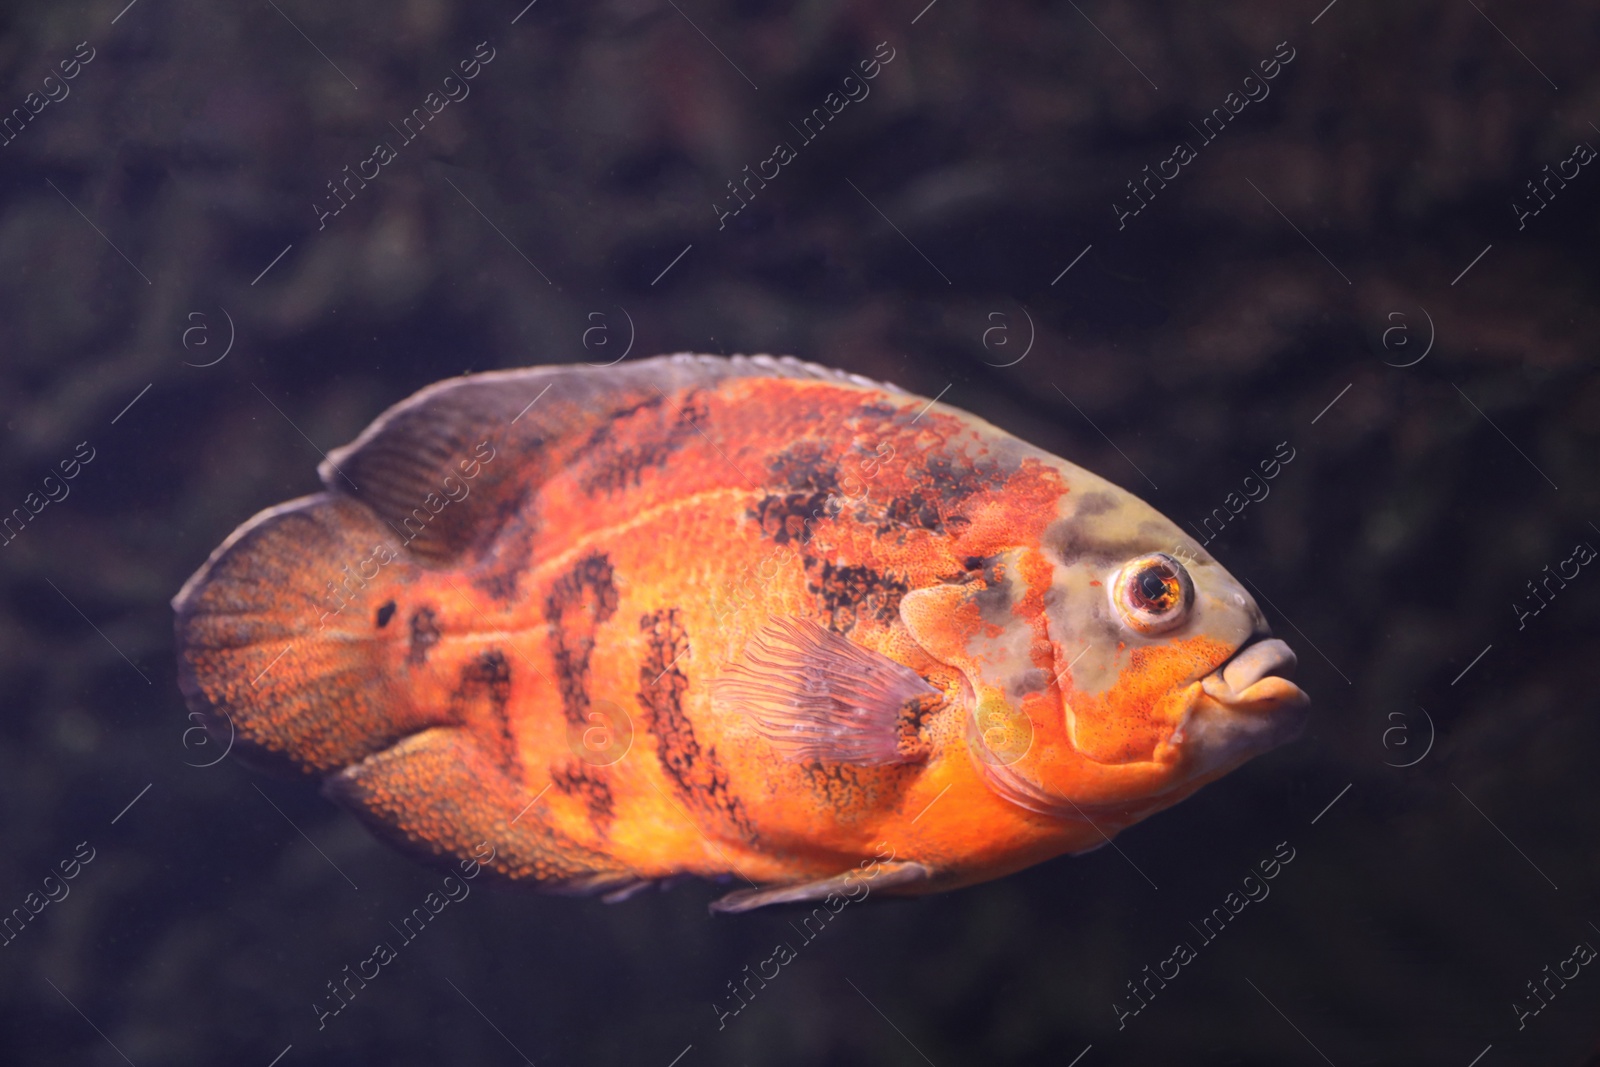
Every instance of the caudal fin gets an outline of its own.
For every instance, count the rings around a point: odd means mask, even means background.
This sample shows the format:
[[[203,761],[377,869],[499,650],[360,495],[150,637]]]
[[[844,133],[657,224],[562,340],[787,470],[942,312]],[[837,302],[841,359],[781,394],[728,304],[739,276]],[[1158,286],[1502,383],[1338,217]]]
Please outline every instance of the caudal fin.
[[[506,877],[531,880],[560,893],[597,893],[632,888],[647,881],[624,866],[565,837],[528,808],[539,798],[506,774],[501,753],[474,732],[469,701],[459,709],[467,719],[453,720],[449,707],[418,710],[393,662],[396,606],[419,568],[365,503],[325,493],[261,513],[226,542],[174,599],[181,685],[191,710],[205,715],[209,731],[251,762],[325,776],[325,789],[382,835],[426,861],[469,858]]]
[[[253,762],[324,774],[352,764],[431,724],[383,668],[378,645],[394,609],[387,591],[401,586],[415,569],[392,534],[363,503],[323,493],[264,511],[234,533],[174,598],[180,685],[191,711],[204,714],[210,733]]]

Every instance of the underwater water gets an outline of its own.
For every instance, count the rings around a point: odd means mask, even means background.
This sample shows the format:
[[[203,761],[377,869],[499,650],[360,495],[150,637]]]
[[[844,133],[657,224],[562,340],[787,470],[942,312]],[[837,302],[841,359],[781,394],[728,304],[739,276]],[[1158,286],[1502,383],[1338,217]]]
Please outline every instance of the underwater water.
[[[201,4],[177,0],[70,2],[0,12],[0,828],[0,1064],[628,1064],[1569,1065],[1600,1063],[1600,854],[1600,576],[1589,562],[1600,539],[1599,11],[1577,2],[1009,3],[458,2]],[[255,774],[192,719],[178,686],[170,599],[229,532],[261,509],[319,489],[316,465],[397,400],[453,374],[543,364],[608,364],[685,351],[790,354],[940,399],[1119,484],[1180,525],[1253,591],[1313,703],[1308,730],[1099,848],[946,894],[855,904],[803,929],[804,912],[707,913],[724,888],[694,881],[613,905],[474,882],[408,937],[390,931],[441,886],[442,874],[385,845],[304,777]],[[394,956],[330,1010],[330,990],[382,942]]]

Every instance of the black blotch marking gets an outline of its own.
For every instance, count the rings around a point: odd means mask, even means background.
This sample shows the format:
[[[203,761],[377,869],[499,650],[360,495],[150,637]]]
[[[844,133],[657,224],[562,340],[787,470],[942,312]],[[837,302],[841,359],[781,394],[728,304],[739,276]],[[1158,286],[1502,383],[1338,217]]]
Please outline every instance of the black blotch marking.
[[[945,706],[945,696],[941,693],[931,693],[915,698],[902,707],[899,720],[900,726],[902,747],[927,747],[927,741],[923,732],[927,718]]]
[[[612,566],[605,554],[593,553],[578,561],[573,568],[554,582],[546,600],[544,612],[564,712],[569,722],[581,726],[585,724],[590,702],[588,691],[589,665],[595,642],[595,630],[615,613],[619,601]]]
[[[826,448],[817,442],[803,441],[794,444],[770,458],[768,466],[774,480],[783,484],[793,493],[828,494],[838,490],[837,474],[834,462],[829,459]]]
[[[955,505],[978,492],[1002,490],[1009,480],[998,460],[988,459],[974,463],[959,455],[934,454],[925,458],[921,481],[946,504]]]
[[[672,406],[671,421],[665,429],[626,447],[618,447],[614,441],[616,424],[646,410],[660,408],[665,401],[658,395],[631,407],[616,411],[591,433],[585,448],[580,454],[587,458],[589,468],[580,479],[580,486],[586,494],[612,493],[640,485],[643,473],[650,468],[664,469],[673,455],[688,441],[703,431],[710,410],[695,390]]]
[[[663,396],[653,392],[648,398],[634,405],[614,410],[607,418],[602,420],[591,433],[586,443],[586,449],[593,450],[602,448],[610,441],[617,423],[628,419],[642,411],[652,410],[660,408],[664,402]]]
[[[1023,671],[1013,679],[1008,688],[1009,695],[1020,701],[1026,695],[1045,691],[1052,683],[1053,677],[1050,671],[1035,667]]]
[[[386,627],[391,620],[396,611],[396,605],[394,601],[390,600],[378,608],[376,615],[376,624],[379,629]]]
[[[805,774],[813,793],[821,797],[835,817],[846,823],[855,821],[854,817],[867,813],[876,799],[876,774],[862,775],[861,769],[849,764],[825,762],[814,760],[802,765],[801,770]]]
[[[532,545],[538,529],[526,510],[530,490],[524,487],[515,492],[494,500],[494,518],[488,526],[496,531],[494,542],[487,550],[489,561],[487,566],[471,575],[472,584],[492,598],[508,606],[520,600],[519,584],[531,561]],[[530,442],[529,449],[538,447],[542,442]]]
[[[866,566],[837,566],[830,561],[806,559],[807,589],[816,596],[819,609],[827,616],[829,629],[842,634],[850,632],[861,618],[876,618],[880,623],[889,624],[897,617],[901,600],[909,590],[907,583]]]
[[[513,559],[506,564],[491,571],[485,572],[475,577],[472,583],[493,599],[508,604],[515,602],[518,597],[519,580],[526,569],[530,550],[525,543],[520,552],[520,558]]]
[[[840,824],[848,826],[879,816],[895,795],[903,791],[924,770],[919,764],[902,764],[870,767],[816,760],[801,765],[800,769],[813,795],[819,798]]]
[[[732,793],[729,776],[719,760],[714,746],[702,747],[681,703],[690,683],[678,666],[688,649],[688,637],[675,607],[641,616],[639,629],[647,635],[647,652],[639,671],[640,689],[637,695],[647,727],[655,738],[658,762],[692,806],[720,815],[746,840],[753,840],[755,835],[742,799]]]
[[[975,464],[958,455],[935,454],[926,456],[919,471],[910,478],[919,487],[912,492],[893,498],[886,507],[877,531],[882,536],[894,530],[923,529],[942,535],[959,535],[971,521],[959,511],[970,497],[983,492],[998,492],[1007,484],[1008,478],[998,461],[984,459]]]
[[[1014,621],[1012,614],[1013,594],[1004,557],[997,555],[983,559],[982,575],[987,587],[974,593],[973,598],[982,619],[995,625],[1006,626]]]
[[[561,794],[580,799],[585,806],[589,817],[599,834],[607,834],[614,817],[614,799],[609,782],[599,776],[590,768],[580,763],[574,761],[550,768],[551,785]]]
[[[470,723],[474,717],[472,713],[473,707],[481,702],[487,702],[490,720],[487,724],[494,734],[497,743],[487,748],[500,756],[503,770],[513,778],[520,778],[520,769],[508,711],[512,682],[511,670],[507,658],[499,649],[491,648],[461,667],[457,687],[451,698],[453,716],[458,722]]]
[[[939,576],[938,581],[948,585],[966,585],[983,577],[986,561],[984,557],[970,556],[964,558],[962,562],[963,570]]]
[[[938,504],[920,492],[914,492],[908,495],[893,498],[885,509],[883,519],[878,528],[878,534],[885,534],[896,528],[920,528],[943,534],[947,532],[945,519]]]
[[[1148,539],[1097,540],[1088,535],[1082,526],[1071,519],[1054,521],[1045,531],[1041,538],[1041,545],[1068,567],[1085,560],[1097,562],[1118,564],[1148,551]]]
[[[432,647],[439,642],[441,634],[437,624],[437,617],[431,606],[425,605],[413,612],[410,622],[411,636],[407,662],[413,665],[421,665],[425,663]]]
[[[792,493],[781,495],[768,495],[746,516],[758,522],[764,535],[778,544],[804,544],[810,541],[812,533],[808,523],[832,517],[827,505],[830,493],[824,492]]]

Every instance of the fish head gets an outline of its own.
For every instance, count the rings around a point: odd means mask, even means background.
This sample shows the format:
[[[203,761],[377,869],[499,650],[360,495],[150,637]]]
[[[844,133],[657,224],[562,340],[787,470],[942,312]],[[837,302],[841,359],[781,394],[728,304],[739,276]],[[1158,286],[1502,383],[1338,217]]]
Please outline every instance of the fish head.
[[[1139,498],[1059,459],[1067,487],[1050,515],[1012,528],[1037,530],[1037,536],[969,563],[980,575],[961,583],[915,591],[902,600],[901,618],[920,645],[961,674],[960,699],[966,702],[967,748],[990,788],[1026,809],[1070,819],[1105,819],[1119,828],[1179,800],[1252,758],[1298,736],[1309,714],[1309,698],[1289,678],[1297,659],[1287,644],[1275,638],[1250,593],[1198,543]]]

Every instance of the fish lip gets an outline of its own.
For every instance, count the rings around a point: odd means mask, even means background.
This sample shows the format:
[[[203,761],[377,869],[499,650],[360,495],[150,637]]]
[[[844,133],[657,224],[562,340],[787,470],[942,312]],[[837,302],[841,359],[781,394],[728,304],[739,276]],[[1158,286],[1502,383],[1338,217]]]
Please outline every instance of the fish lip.
[[[1283,640],[1257,635],[1256,639],[1241,646],[1230,659],[1201,680],[1201,689],[1219,704],[1242,711],[1255,711],[1255,705],[1267,704],[1276,707],[1309,706],[1309,697],[1289,679],[1297,663],[1297,656]]]
[[[1174,747],[1216,747],[1213,759],[1232,764],[1300,737],[1310,718],[1310,697],[1289,679],[1298,659],[1286,643],[1258,633],[1255,639],[1242,645],[1230,659],[1200,680],[1198,696],[1169,740]]]

